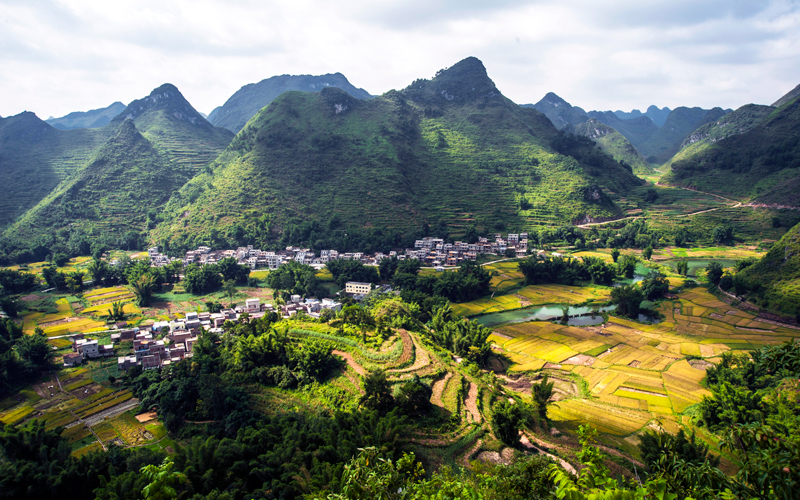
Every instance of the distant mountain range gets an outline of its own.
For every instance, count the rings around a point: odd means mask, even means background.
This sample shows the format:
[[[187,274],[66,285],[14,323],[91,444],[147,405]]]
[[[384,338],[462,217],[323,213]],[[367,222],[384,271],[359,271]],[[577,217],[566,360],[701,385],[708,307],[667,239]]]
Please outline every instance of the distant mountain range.
[[[333,87],[338,88],[359,99],[368,99],[372,97],[369,93],[362,89],[354,87],[342,73],[336,73],[317,76],[309,75],[287,75],[275,76],[261,81],[257,83],[245,85],[230,97],[223,105],[216,108],[208,115],[208,120],[214,125],[226,128],[234,133],[238,133],[250,119],[260,110],[284,92],[291,91],[318,92],[325,88]]]
[[[564,129],[584,123],[592,119],[611,127],[625,137],[644,158],[653,163],[663,163],[678,151],[683,140],[689,133],[699,126],[715,119],[725,113],[719,107],[712,110],[681,107],[671,110],[667,108],[660,109],[655,106],[650,106],[644,115],[636,109],[630,113],[605,111],[594,111],[586,112],[582,108],[573,106],[551,91],[535,104],[527,104],[522,106],[534,108],[545,114],[557,128]]]
[[[110,123],[113,118],[123,111],[126,107],[122,102],[115,102],[108,107],[84,112],[73,112],[60,118],[49,117],[46,122],[56,128],[63,130],[82,128],[97,128],[102,127]]]
[[[205,243],[215,245],[256,244],[268,247],[298,238],[322,246],[334,232],[343,242],[349,229],[372,232],[397,243],[399,236],[436,227],[454,232],[520,230],[617,218],[624,214],[615,201],[637,191],[643,182],[634,175],[654,174],[649,162],[664,161],[664,183],[712,192],[742,201],[800,206],[800,86],[776,101],[777,107],[748,105],[733,111],[680,107],[672,110],[650,106],[646,112],[583,111],[550,92],[538,104],[519,106],[501,94],[478,59],[468,58],[428,79],[418,79],[404,89],[374,97],[350,85],[341,74],[318,76],[281,76],[243,87],[206,119],[169,83],[119,109],[119,105],[55,119],[51,125],[28,112],[0,119],[0,182],[6,189],[0,200],[1,251],[7,255],[34,247],[42,259],[53,245],[71,243],[79,233],[120,239],[124,234],[147,235],[151,241],[179,248]]]

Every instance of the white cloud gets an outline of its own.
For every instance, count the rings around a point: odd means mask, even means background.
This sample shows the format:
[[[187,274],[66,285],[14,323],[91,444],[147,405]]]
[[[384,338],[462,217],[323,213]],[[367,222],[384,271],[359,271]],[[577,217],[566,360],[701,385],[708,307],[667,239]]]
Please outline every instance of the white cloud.
[[[0,116],[31,110],[44,117],[105,106],[116,100],[128,103],[166,82],[174,83],[197,109],[206,113],[222,103],[242,85],[280,74],[318,74],[341,71],[352,83],[374,94],[408,85],[415,78],[432,76],[435,71],[471,55],[481,58],[499,89],[518,103],[536,102],[549,90],[586,109],[645,109],[648,105],[669,106],[737,107],[748,102],[770,103],[800,82],[800,6],[793,0],[665,0],[553,1],[406,0],[327,2],[315,0],[279,1],[161,0],[0,0]]]

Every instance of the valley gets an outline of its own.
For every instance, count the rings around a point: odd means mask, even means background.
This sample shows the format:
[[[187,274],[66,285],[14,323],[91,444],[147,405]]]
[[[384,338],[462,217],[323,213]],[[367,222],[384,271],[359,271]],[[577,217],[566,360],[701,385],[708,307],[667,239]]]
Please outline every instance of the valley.
[[[143,470],[179,471],[187,479],[179,488],[185,498],[342,498],[369,497],[375,482],[391,485],[385,498],[432,498],[432,491],[453,491],[452,499],[481,491],[482,498],[548,498],[573,475],[598,478],[629,494],[638,486],[690,498],[753,498],[770,495],[797,479],[800,306],[800,209],[796,147],[798,100],[791,92],[771,106],[746,105],[736,110],[650,107],[646,112],[583,111],[550,92],[537,104],[519,106],[500,92],[480,60],[470,56],[428,78],[374,97],[341,75],[282,75],[244,86],[205,119],[172,84],[161,85],[139,100],[43,121],[31,113],[0,119],[0,176],[10,195],[0,202],[0,404],[1,490],[16,496],[65,494],[83,488],[74,498],[139,498],[147,483]]]

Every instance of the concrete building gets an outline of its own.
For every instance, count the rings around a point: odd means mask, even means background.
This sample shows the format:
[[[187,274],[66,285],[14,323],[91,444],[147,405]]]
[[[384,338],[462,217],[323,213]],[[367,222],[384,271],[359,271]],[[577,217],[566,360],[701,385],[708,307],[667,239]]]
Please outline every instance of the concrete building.
[[[371,290],[371,283],[355,282],[347,282],[345,288],[345,292],[349,294],[368,294]]]

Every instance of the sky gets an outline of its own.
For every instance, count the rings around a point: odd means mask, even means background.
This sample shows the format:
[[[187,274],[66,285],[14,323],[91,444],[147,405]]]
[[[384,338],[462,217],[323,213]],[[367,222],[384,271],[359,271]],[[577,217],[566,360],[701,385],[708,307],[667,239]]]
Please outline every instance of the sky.
[[[276,75],[343,73],[352,84],[374,94],[404,88],[416,78],[427,78],[469,56],[480,58],[500,92],[519,104],[534,103],[551,91],[584,110],[644,110],[650,105],[736,108],[747,103],[770,104],[800,83],[800,0],[337,0],[0,0],[0,117],[33,110],[40,118],[105,107],[117,100],[127,104],[166,82],[176,85],[197,110],[208,114],[242,86]]]

